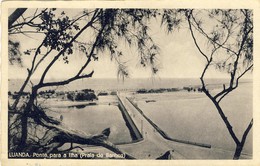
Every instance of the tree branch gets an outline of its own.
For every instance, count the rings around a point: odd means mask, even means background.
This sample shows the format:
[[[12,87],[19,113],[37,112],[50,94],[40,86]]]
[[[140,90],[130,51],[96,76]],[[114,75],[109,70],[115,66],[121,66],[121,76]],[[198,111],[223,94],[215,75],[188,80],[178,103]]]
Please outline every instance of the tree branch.
[[[251,64],[241,75],[237,77],[236,82],[236,88],[238,85],[239,79],[250,70],[253,68],[253,64]]]
[[[53,143],[60,143],[62,144],[67,143],[71,143],[71,142],[83,145],[87,144],[88,145],[92,145],[105,147],[106,148],[117,154],[125,154],[126,158],[129,159],[134,159],[134,157],[130,155],[123,152],[119,149],[112,143],[107,140],[107,136],[103,135],[105,134],[91,135],[86,135],[85,133],[74,130],[69,129],[65,126],[61,124],[57,126],[58,125],[53,125],[49,124],[45,126],[51,129],[55,129],[55,131],[52,136],[50,136],[48,137],[53,139],[52,140],[48,140],[48,142],[43,142],[43,145],[46,145],[51,148]]]
[[[42,42],[37,48],[35,52],[35,54],[33,58],[32,65],[30,70],[28,70],[28,77],[27,75],[26,79],[20,89],[18,93],[18,95],[16,99],[10,108],[13,109],[15,109],[17,105],[18,104],[21,97],[21,93],[23,92],[31,77],[34,71],[33,72],[35,63],[37,57],[40,52],[40,50],[44,43],[44,39]]]
[[[13,23],[28,9],[26,8],[17,8],[8,18],[8,29],[10,29],[11,28]]]
[[[234,87],[230,87],[226,89],[225,89],[219,93],[215,96],[214,97],[216,100],[219,96],[220,97],[218,101],[219,104],[221,100],[232,91],[236,89],[237,88],[239,83],[239,79],[250,70],[251,70],[251,69],[253,66],[253,64],[251,65],[238,77],[237,77],[236,81],[236,85]]]
[[[241,145],[243,146],[246,140],[248,134],[253,125],[253,120],[252,118],[247,128],[244,133],[241,141]]]
[[[192,15],[192,10],[187,17],[188,22],[190,31],[194,42],[196,46],[200,53],[204,56],[208,63],[209,61],[209,59],[206,55],[201,49],[197,42],[196,38],[195,38],[191,23],[190,18],[191,13]]]
[[[57,82],[52,82],[40,84],[42,85],[38,88],[40,88],[50,86],[59,86],[68,84],[73,81],[80,79],[92,77],[92,76],[94,72],[93,70],[91,73],[85,75],[79,76],[77,75],[69,79],[63,81]]]
[[[197,26],[199,31],[202,33],[200,34],[203,34],[207,39],[216,44],[222,48],[228,51],[234,53],[232,54],[236,54],[236,52],[227,47],[222,44],[215,41],[210,37],[208,35],[200,26],[198,22],[196,21],[195,17],[191,14],[193,20]]]
[[[49,64],[44,71],[40,80],[39,84],[43,84],[43,82],[47,73],[52,66],[59,58],[62,54],[64,54],[69,45],[71,45],[85,30],[92,25],[93,21],[95,20],[97,16],[96,14],[98,10],[97,9],[91,20],[76,34],[64,48],[64,49],[59,52],[53,59]]]
[[[27,25],[33,27],[38,27],[40,26],[36,24],[32,24],[32,21],[39,17],[42,13],[43,12],[47,10],[49,8],[45,8],[45,9],[40,12],[40,13],[36,15],[34,13],[34,15],[29,21],[20,23],[13,25],[12,25],[7,29],[9,29],[9,33],[10,32],[12,28],[16,28],[17,27],[21,28],[25,25]]]

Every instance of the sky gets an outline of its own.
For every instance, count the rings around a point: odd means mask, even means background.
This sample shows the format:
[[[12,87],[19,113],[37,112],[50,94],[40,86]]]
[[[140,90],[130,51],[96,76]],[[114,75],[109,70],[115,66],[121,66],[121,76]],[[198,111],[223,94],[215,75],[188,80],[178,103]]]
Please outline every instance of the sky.
[[[161,51],[159,57],[159,72],[153,77],[164,78],[199,78],[202,72],[206,62],[195,46],[187,27],[185,27],[172,33],[168,34],[165,29],[160,26],[160,21],[158,20],[152,22],[150,26],[150,35],[159,46]],[[56,65],[53,66],[46,77],[48,79],[58,78],[59,79],[67,78],[77,72],[80,66],[86,58],[78,52],[76,50],[69,60],[69,64],[64,64],[63,60],[59,60]],[[108,54],[101,54],[98,61],[92,61],[85,72],[88,73],[93,70],[94,70],[93,78],[117,78],[117,64],[112,60]],[[126,64],[130,73],[130,78],[147,78],[152,77],[151,69],[142,67],[138,62],[138,55],[135,48],[130,49],[126,47],[122,49],[127,53],[125,59],[127,62]],[[30,66],[32,61],[31,57],[24,55],[23,58],[23,67],[16,65],[9,65],[9,79],[19,78],[24,79],[27,75],[27,70]],[[17,36],[13,35],[9,38],[20,41],[21,45],[21,52],[22,52],[29,48],[36,47],[41,42],[40,38],[35,35],[30,35],[30,37],[22,35]],[[213,69],[208,71],[206,76],[212,78],[220,78],[227,77],[227,74],[219,72]],[[35,72],[33,78],[39,78],[40,75],[47,63],[46,63],[39,67],[39,70]],[[51,59],[48,57],[45,62]],[[84,34],[83,38],[89,34]],[[30,11],[27,11],[30,15]]]

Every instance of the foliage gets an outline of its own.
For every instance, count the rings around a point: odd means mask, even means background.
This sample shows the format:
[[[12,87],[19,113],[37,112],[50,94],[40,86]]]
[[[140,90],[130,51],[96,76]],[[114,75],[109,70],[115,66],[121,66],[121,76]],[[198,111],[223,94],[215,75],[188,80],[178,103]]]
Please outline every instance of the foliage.
[[[20,48],[20,43],[16,41],[8,40],[8,50],[9,58],[9,62],[12,66],[15,63],[17,63],[21,65],[22,65],[21,55]]]
[[[47,108],[42,108],[37,101],[37,95],[41,88],[55,86],[59,86],[68,84],[73,81],[80,79],[92,77],[94,71],[85,75],[85,70],[92,60],[97,61],[99,56],[109,54],[114,61],[120,66],[119,74],[123,77],[128,76],[128,71],[122,67],[124,64],[120,58],[126,54],[120,48],[122,42],[126,42],[129,46],[137,49],[139,53],[140,63],[144,66],[151,66],[152,72],[157,72],[156,65],[156,57],[159,52],[159,48],[153,41],[148,32],[149,30],[148,25],[149,19],[156,17],[157,10],[141,9],[91,9],[85,10],[72,17],[66,14],[67,10],[57,9],[29,9],[25,11],[33,13],[27,17],[14,17],[18,20],[9,25],[9,35],[17,36],[19,38],[20,35],[30,36],[30,34],[35,34],[40,42],[36,48],[29,48],[22,53],[31,57],[32,61],[31,67],[27,69],[28,75],[20,89],[14,103],[9,103],[9,131],[9,136],[10,140],[9,145],[13,151],[48,151],[57,152],[59,147],[65,143],[60,140],[67,139],[69,134],[72,142],[80,143],[79,140],[83,140],[83,138],[71,133],[71,131],[64,131],[60,124],[59,120],[54,119],[46,114]],[[74,57],[77,49],[85,57],[83,65],[78,67],[78,72],[73,76],[60,81],[47,82],[46,77],[50,70],[59,60],[63,60],[65,64],[69,63],[70,59]],[[31,79],[37,69],[42,71],[39,82],[31,85],[30,97],[24,101],[20,100],[24,88],[31,82]],[[98,143],[119,154],[123,153],[105,139],[93,141],[97,138],[94,137],[90,139],[86,138],[83,144],[93,144]],[[44,135],[41,139],[33,129],[39,126]],[[17,46],[12,48],[11,43],[9,48],[15,50],[10,53],[18,54],[18,48],[19,44],[12,42]],[[47,137],[51,132],[57,140],[49,142]],[[96,97],[94,96],[82,96],[81,94],[76,96],[77,100],[88,97]],[[46,66],[45,68],[39,69],[38,66]],[[11,60],[13,55],[9,54]]]
[[[186,9],[179,9],[177,10],[164,11],[162,23],[166,25],[168,32],[172,32],[176,26],[178,29],[183,22],[187,22],[190,33],[196,47],[200,54],[204,57],[206,62],[200,78],[202,86],[201,91],[203,91],[215,106],[219,114],[227,128],[236,146],[234,157],[234,159],[239,159],[248,134],[253,124],[253,118],[249,123],[247,129],[241,129],[245,131],[240,141],[233,129],[220,104],[223,98],[238,87],[240,79],[247,73],[253,70],[253,11],[248,9],[212,9],[208,10]],[[210,92],[206,84],[205,75],[210,68],[215,68],[215,69],[229,74],[229,83],[228,87],[223,86],[223,90],[217,92]]]
[[[9,104],[9,109],[10,146],[17,150],[25,149],[30,142],[32,137],[37,138],[31,129],[36,126],[40,125],[46,133],[50,131],[57,138],[71,139],[77,142],[83,138],[61,129],[59,121],[53,119],[45,114],[45,110],[38,105],[37,98],[38,91],[42,88],[65,85],[79,79],[92,77],[94,70],[86,74],[87,68],[92,60],[97,61],[100,56],[109,55],[114,62],[118,64],[118,77],[124,78],[129,76],[129,73],[126,62],[122,61],[122,56],[130,56],[122,48],[123,44],[129,45],[129,47],[137,49],[140,64],[144,67],[150,67],[153,74],[158,72],[158,57],[160,50],[149,34],[149,23],[151,19],[161,19],[161,25],[166,27],[168,33],[172,32],[176,29],[187,28],[187,25],[195,45],[199,52],[205,59],[205,67],[200,77],[202,86],[202,90],[215,105],[218,112],[237,146],[234,159],[239,158],[248,133],[253,125],[253,119],[249,124],[241,140],[239,140],[233,130],[231,125],[219,104],[224,97],[237,88],[241,77],[249,71],[253,69],[253,23],[252,19],[253,15],[252,11],[247,9],[223,9],[209,10],[185,9],[167,9],[163,10],[149,9],[85,9],[79,12],[74,16],[70,16],[69,11],[61,9],[47,9],[30,9],[31,13],[28,17],[16,17],[9,26],[9,36],[12,36],[36,34],[41,43],[35,48],[29,48],[24,51],[19,51],[20,43],[9,38],[9,60],[10,64],[17,62],[21,64],[23,55],[31,56],[32,62],[31,66],[28,70],[28,75],[20,89],[14,103]],[[50,70],[59,60],[63,60],[67,65],[73,57],[79,53],[84,56],[83,65],[74,66],[79,68],[74,76],[69,76],[60,81],[48,81],[46,78]],[[230,80],[229,86],[225,88],[215,95],[211,94],[205,82],[205,73],[212,67],[218,70],[228,73]],[[25,88],[30,82],[32,77],[40,65],[45,66],[42,70],[42,74],[38,83],[32,85],[30,96],[25,103],[20,102],[20,97]],[[122,152],[102,139],[99,143],[106,147],[113,149],[117,154]],[[52,151],[57,151],[59,147],[65,143],[60,141],[60,144],[52,147]],[[41,144],[37,141],[35,142],[42,148],[49,148],[49,144]],[[88,144],[94,140],[85,139],[83,144]],[[21,10],[21,16],[25,10]],[[78,97],[80,100],[83,96]]]
[[[253,118],[249,123],[246,129],[240,129],[244,131],[243,136],[239,140],[237,133],[235,133],[232,126],[220,104],[220,103],[227,95],[238,87],[240,78],[249,71],[253,69],[253,16],[252,11],[247,9],[233,10],[230,9],[226,10],[215,9],[217,10],[202,11],[190,10],[185,12],[192,38],[199,52],[206,59],[206,64],[200,78],[202,85],[202,90],[212,102],[215,106],[227,129],[236,146],[236,148],[233,159],[239,159],[248,134],[253,124]],[[223,85],[223,90],[214,93],[209,91],[205,82],[205,74],[212,65],[218,70],[227,72],[230,75],[228,88]],[[199,41],[201,35],[207,42],[208,46],[206,50],[203,50]],[[208,20],[212,21],[210,25],[203,23]],[[197,18],[204,18],[200,20]],[[204,17],[200,16],[203,14]]]

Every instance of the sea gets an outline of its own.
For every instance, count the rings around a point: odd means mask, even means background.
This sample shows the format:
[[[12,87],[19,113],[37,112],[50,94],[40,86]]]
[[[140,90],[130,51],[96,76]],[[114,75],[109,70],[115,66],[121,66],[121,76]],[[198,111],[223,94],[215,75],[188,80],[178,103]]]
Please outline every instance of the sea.
[[[207,144],[211,145],[216,151],[223,150],[234,151],[235,145],[226,128],[215,107],[209,99],[202,93],[191,93],[178,91],[180,92],[155,94],[133,94],[135,101],[143,112],[148,117],[159,127],[171,137],[176,139]],[[86,107],[82,109],[70,108],[58,108],[59,112],[56,113],[58,118],[62,114],[64,117],[64,122],[70,126],[88,133],[100,133],[105,127],[110,127],[111,131],[110,141],[114,143],[131,142],[131,137],[118,108],[110,105],[94,105],[96,106]],[[159,79],[145,78],[119,80],[117,79],[99,79],[89,78],[91,79],[78,80],[64,86],[54,87],[47,89],[54,89],[57,91],[72,91],[84,89],[92,89],[96,91],[131,91],[139,89],[179,88],[188,87],[200,87],[201,83],[199,79],[189,78],[163,78]],[[236,134],[241,138],[248,124],[253,116],[253,79],[244,79],[240,81],[240,86],[222,101],[221,105],[233,127]],[[207,86],[217,90],[216,88],[223,88],[223,84],[228,84],[228,79],[206,79]],[[242,153],[252,155],[253,142],[252,131],[250,131]],[[9,80],[9,91],[13,92],[18,91],[24,81],[20,79]],[[28,85],[24,91],[30,91],[31,85]],[[40,80],[32,80],[34,85]],[[46,80],[48,82],[59,81],[57,80]],[[147,102],[148,100],[153,102]]]
[[[92,89],[97,91],[104,90],[115,90],[128,91],[140,89],[148,89],[171,88],[180,88],[192,86],[201,86],[200,79],[192,78],[134,78],[122,80],[114,78],[91,78],[87,79],[80,79],[63,86],[59,86],[44,88],[47,89],[54,89],[57,91],[72,91],[86,89]],[[8,90],[12,92],[18,91],[23,84],[24,80],[20,79],[8,79]],[[221,86],[228,83],[228,79],[206,79],[206,84],[210,86]],[[242,83],[253,83],[252,79],[244,79],[239,82]],[[26,92],[30,91],[32,85],[28,84],[25,89]],[[56,80],[48,80],[45,82],[52,82],[59,81],[61,80]],[[39,80],[32,80],[32,84],[36,84]]]

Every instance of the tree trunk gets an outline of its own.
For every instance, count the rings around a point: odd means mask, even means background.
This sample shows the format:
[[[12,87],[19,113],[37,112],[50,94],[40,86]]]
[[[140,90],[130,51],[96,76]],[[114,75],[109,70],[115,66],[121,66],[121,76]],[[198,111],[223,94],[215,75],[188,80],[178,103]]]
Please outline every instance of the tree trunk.
[[[243,146],[239,144],[239,145],[236,146],[236,150],[234,155],[233,158],[234,160],[238,160],[240,157],[243,147]]]
[[[23,84],[18,93],[18,95],[16,99],[13,103],[10,108],[11,110],[15,110],[17,105],[18,105],[19,102],[22,94],[23,91],[24,93],[24,90],[29,81],[31,77],[31,74],[29,73],[26,79]]]
[[[20,143],[18,147],[18,151],[22,151],[26,146],[26,144],[28,133],[28,117],[30,112],[32,111],[33,107],[34,100],[36,99],[37,95],[37,90],[39,89],[33,88],[32,93],[30,96],[30,98],[28,102],[26,107],[24,109],[23,116],[22,114],[21,121],[21,128],[22,126],[21,131],[22,129],[21,134],[21,138]]]

